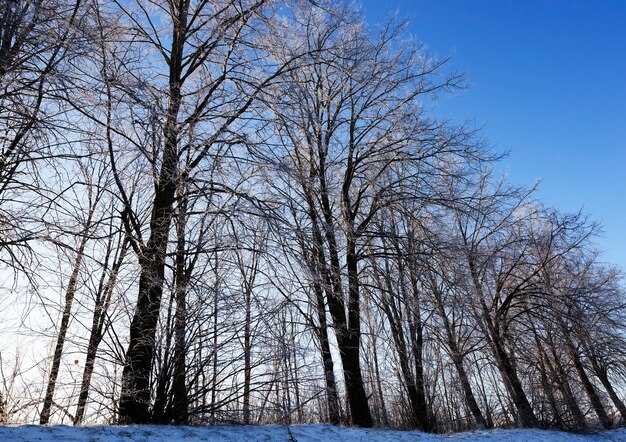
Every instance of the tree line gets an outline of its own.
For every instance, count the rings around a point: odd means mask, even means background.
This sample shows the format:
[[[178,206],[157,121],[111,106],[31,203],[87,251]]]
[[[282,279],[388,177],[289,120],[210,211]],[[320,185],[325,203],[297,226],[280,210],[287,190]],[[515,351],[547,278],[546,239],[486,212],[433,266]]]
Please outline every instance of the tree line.
[[[0,422],[56,423],[306,423],[311,422],[420,429],[431,432],[500,427],[545,427],[579,431],[619,425],[626,417],[625,296],[620,270],[602,261],[594,241],[600,227],[581,213],[568,214],[543,206],[532,189],[513,186],[497,173],[499,157],[472,124],[437,119],[432,112],[438,97],[466,87],[465,77],[409,36],[401,19],[371,27],[353,2],[245,0],[1,0],[0,15],[0,255],[3,278],[0,305],[5,324],[0,352]],[[27,355],[15,337],[32,336],[40,342],[39,356]]]

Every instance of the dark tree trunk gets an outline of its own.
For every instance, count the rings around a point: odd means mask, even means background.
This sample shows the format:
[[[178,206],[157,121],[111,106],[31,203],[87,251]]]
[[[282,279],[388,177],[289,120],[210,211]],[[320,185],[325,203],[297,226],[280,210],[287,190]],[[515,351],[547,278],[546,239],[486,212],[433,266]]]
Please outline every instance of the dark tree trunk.
[[[150,221],[150,236],[139,257],[140,266],[139,291],[135,312],[130,327],[130,340],[122,375],[122,386],[119,404],[119,423],[126,424],[150,423],[150,378],[152,369],[156,330],[161,304],[163,289],[165,261],[176,190],[178,167],[178,116],[181,103],[181,77],[189,1],[181,1],[176,7],[171,49],[169,81],[169,104],[163,127],[164,142],[161,167],[156,185]]]
[[[437,302],[439,312],[445,328],[451,358],[458,375],[466,403],[476,422],[476,425],[480,428],[491,428],[485,419],[475,398],[467,373],[464,366],[463,356],[458,346],[455,333],[451,326],[443,308],[441,301],[438,298]]]
[[[422,382],[418,385],[416,381],[416,375],[420,374],[412,372],[409,360],[409,354],[406,343],[400,315],[395,300],[390,297],[394,295],[383,295],[381,301],[383,309],[388,319],[389,324],[392,337],[397,353],[400,365],[403,381],[407,390],[412,417],[415,427],[423,431],[430,431],[427,406]],[[391,281],[388,280],[387,289],[391,289]],[[420,360],[415,362],[421,364],[421,355],[417,355]],[[419,368],[420,367],[416,367],[416,372]],[[421,353],[421,347],[418,351]]]
[[[325,177],[321,173],[320,177],[322,210],[325,226],[324,232],[329,254],[330,263],[328,267],[319,243],[317,252],[318,258],[318,269],[322,275],[325,285],[329,309],[337,339],[338,348],[343,368],[347,399],[353,424],[362,427],[371,427],[373,422],[364,387],[360,363],[360,308],[358,272],[358,259],[356,253],[356,246],[354,238],[349,235],[346,248],[346,264],[348,275],[348,313],[346,317],[346,308],[341,280],[341,269],[334,229],[334,223],[331,206],[326,189]],[[308,195],[309,214],[312,220],[317,220],[312,194]]]
[[[174,345],[172,391],[172,397],[168,421],[177,424],[187,424],[189,417],[189,400],[186,379],[186,359],[187,347],[186,343],[187,311],[186,298],[189,281],[193,267],[186,268],[186,242],[185,229],[187,221],[187,198],[183,196],[179,205],[179,211],[177,221],[177,247],[175,261],[175,294],[176,306],[174,322]]]
[[[578,402],[572,391],[568,376],[565,370],[558,354],[556,350],[555,345],[552,339],[551,333],[548,333],[549,346],[554,364],[552,370],[557,375],[557,385],[563,396],[567,407],[574,420],[575,426],[578,430],[585,430],[587,426],[585,418],[579,407]],[[553,365],[549,358],[546,358],[546,364],[549,366]]]
[[[603,369],[597,369],[599,370],[595,373],[600,380],[612,401],[622,417],[622,420],[626,420],[626,407],[615,391],[608,377],[607,371]]]
[[[622,420],[626,421],[626,407],[623,402],[619,397],[616,392],[611,383],[608,376],[608,370],[600,364],[593,353],[589,352],[590,353],[589,357],[591,361],[594,372],[598,378],[601,382],[608,394],[611,400],[620,414],[622,418]]]
[[[473,285],[482,313],[482,317],[485,327],[486,337],[496,360],[497,366],[512,401],[515,407],[519,423],[522,427],[529,428],[537,427],[539,423],[524,391],[520,380],[518,376],[514,362],[507,353],[505,347],[504,339],[501,335],[501,326],[498,321],[498,317],[492,318],[490,310],[486,304],[477,270],[473,260],[470,256],[468,263]]]
[[[353,424],[360,427],[371,427],[373,423],[368,403],[368,399],[364,388],[360,364],[359,338],[352,335],[346,336],[346,332],[340,331],[337,336],[338,345],[343,367],[344,375],[344,379],[346,386],[347,397]]]
[[[433,431],[434,427],[434,423],[431,414],[428,409],[424,377],[423,348],[423,326],[419,298],[418,279],[416,275],[415,263],[412,262],[410,272],[412,295],[404,294],[409,324],[411,352],[413,356],[414,367],[415,373],[414,377],[416,394],[415,397],[414,413],[416,417],[416,421],[419,428],[427,432]],[[412,256],[411,261],[415,258]]]
[[[251,378],[251,352],[252,348],[251,339],[251,289],[246,287],[245,294],[245,315],[244,338],[244,378],[243,401],[243,423],[247,425],[250,424],[250,400]]]
[[[477,427],[482,428],[491,428],[491,424],[487,422],[477,402],[464,366],[464,356],[459,347],[457,334],[446,313],[442,294],[437,287],[437,283],[431,273],[431,286],[434,296],[437,309],[439,316],[443,323],[451,359],[457,372],[466,403],[475,420]]]
[[[485,384],[484,378],[481,370],[478,370],[477,374],[480,382],[479,384],[479,388],[483,402],[485,405],[485,414],[484,416],[487,424],[487,428],[493,428],[494,424],[493,423],[492,409],[490,405]]]
[[[361,427],[371,427],[373,422],[368,402],[368,397],[365,391],[360,363],[360,339],[361,335],[360,324],[360,305],[358,271],[358,259],[356,253],[356,245],[354,239],[348,235],[346,261],[348,276],[348,319],[345,330],[337,330],[339,349],[343,364],[346,387],[353,423]]]
[[[544,350],[542,341],[533,322],[530,326],[532,330],[539,358],[538,358],[540,377],[540,381],[545,394],[546,394],[553,416],[555,422],[558,428],[563,429],[564,425],[558,406],[555,395],[555,388],[551,380],[550,372],[548,371],[547,356],[546,352]]]
[[[120,250],[119,254],[112,267],[106,284],[104,284],[106,268],[103,271],[101,286],[98,291],[93,317],[91,331],[87,351],[84,371],[82,378],[77,408],[73,421],[74,426],[82,423],[88,398],[91,380],[97,355],[98,348],[104,336],[107,312],[108,311],[118,274],[124,260],[129,244],[125,239]]]
[[[163,288],[165,257],[172,215],[172,206],[174,199],[174,186],[167,176],[172,174],[164,171],[164,183],[158,183],[151,223],[151,234],[145,250],[140,258],[141,270],[139,281],[139,294],[135,312],[130,327],[130,342],[125,358],[125,363],[122,375],[122,388],[119,406],[119,424],[145,424],[150,422],[150,379],[152,368],[156,329],[160,310]]]
[[[541,384],[544,391],[547,396],[550,407],[552,411],[553,417],[556,424],[559,429],[564,429],[564,424],[557,403],[555,396],[554,385],[550,382],[549,375],[545,361],[547,357],[544,352],[538,339],[536,339],[539,353],[539,367]]]
[[[299,424],[304,422],[304,413],[302,405],[302,398],[300,388],[300,380],[297,356],[297,350],[296,341],[297,337],[294,326],[295,322],[292,309],[289,311],[290,317],[291,341],[291,349],[290,356],[292,377],[293,381],[297,416]]]
[[[588,396],[592,406],[601,424],[605,428],[611,428],[612,424],[611,421],[606,412],[595,387],[587,375],[579,354],[571,342],[567,342],[568,350],[574,366],[578,374],[584,389]]]
[[[329,423],[336,425],[340,425],[339,405],[334,370],[334,364],[331,353],[328,332],[328,326],[326,317],[326,313],[324,301],[323,291],[319,284],[314,283],[313,288],[316,298],[317,313],[319,324],[317,328],[317,333],[320,344],[320,348],[324,370],[324,374],[326,389],[326,396],[327,402]]]
[[[497,363],[499,369],[517,412],[520,425],[526,428],[534,428],[540,425],[528,400],[518,376],[517,371],[513,362],[506,351],[503,343],[497,331],[492,330],[490,341]]]
[[[493,426],[484,417],[476,400],[466,371],[464,367],[463,360],[459,357],[460,355],[457,349],[457,356],[452,358],[456,370],[463,390],[466,403],[476,422],[476,425],[480,428],[490,428]]]
[[[390,427],[389,418],[387,410],[380,372],[380,366],[378,354],[378,344],[377,333],[372,315],[372,310],[370,306],[371,301],[368,295],[368,299],[364,303],[365,312],[370,335],[369,336],[371,343],[371,353],[372,359],[369,363],[370,367],[370,375],[371,383],[376,386],[376,388],[378,395],[378,403],[374,408],[377,412],[377,416],[384,427]]]
[[[62,354],[71,315],[71,311],[78,284],[78,278],[89,236],[88,233],[91,226],[92,217],[95,209],[94,204],[89,210],[83,233],[75,256],[72,270],[65,294],[65,302],[58,334],[45,396],[41,413],[40,414],[40,425],[46,425],[49,421],[56,383],[60,368]]]
[[[156,377],[153,387],[154,393],[154,401],[151,408],[150,418],[152,423],[161,424],[167,423],[168,407],[171,397],[170,393],[173,370],[172,343],[174,337],[173,316],[173,312],[175,300],[175,295],[172,291],[168,305],[164,323],[162,327],[163,333],[160,340],[159,346],[154,346],[160,350],[154,357],[154,364],[158,364],[154,369]]]
[[[6,409],[6,405],[5,400],[1,392],[0,393],[0,425],[5,425],[8,423],[8,419]]]
[[[212,331],[213,335],[212,344],[212,368],[211,391],[211,420],[215,422],[215,416],[217,409],[217,387],[219,379],[218,366],[218,358],[219,354],[218,350],[219,344],[218,328],[220,292],[221,285],[219,269],[218,252],[215,250],[214,257],[214,276],[215,280],[213,298],[213,316]]]
[[[382,386],[380,371],[380,367],[378,355],[378,351],[376,346],[376,342],[373,342],[373,346],[372,350],[373,356],[373,360],[372,362],[376,385],[378,392],[379,399],[380,403],[380,412],[382,420],[382,424],[385,428],[390,426],[386,403],[385,400],[385,395]]]

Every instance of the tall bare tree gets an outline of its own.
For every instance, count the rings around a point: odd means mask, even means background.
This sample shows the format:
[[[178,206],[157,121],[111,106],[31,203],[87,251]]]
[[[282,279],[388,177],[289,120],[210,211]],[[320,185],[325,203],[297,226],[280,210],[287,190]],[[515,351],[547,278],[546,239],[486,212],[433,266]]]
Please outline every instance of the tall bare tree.
[[[120,422],[148,422],[150,418],[150,378],[152,370],[155,335],[163,292],[166,256],[177,197],[176,192],[184,177],[192,178],[209,163],[217,148],[237,140],[234,127],[262,89],[290,65],[288,61],[279,66],[260,61],[261,45],[254,45],[264,22],[262,13],[270,2],[262,0],[245,2],[229,1],[171,1],[164,5],[149,1],[139,0],[135,2],[118,2],[106,7],[107,15],[114,14],[120,23],[117,27],[119,37],[114,37],[107,54],[100,62],[104,67],[105,77],[103,83],[116,99],[103,119],[96,119],[100,124],[119,119],[130,106],[131,120],[123,123],[131,132],[116,130],[115,135],[136,147],[154,183],[147,224],[131,200],[123,172],[129,161],[113,143],[110,147],[110,160],[120,198],[124,206],[123,212],[126,228],[140,267],[137,304],[130,327],[130,339],[122,379],[122,395],[119,406]],[[127,54],[148,58],[153,64],[153,69],[147,71]],[[206,188],[224,190],[219,183],[208,182]],[[189,160],[180,162],[184,155]]]

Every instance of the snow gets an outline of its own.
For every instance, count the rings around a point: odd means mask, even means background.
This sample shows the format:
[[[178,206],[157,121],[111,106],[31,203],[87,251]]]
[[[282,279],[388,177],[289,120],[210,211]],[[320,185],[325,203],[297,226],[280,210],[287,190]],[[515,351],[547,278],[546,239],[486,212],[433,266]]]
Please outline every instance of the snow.
[[[426,434],[415,431],[402,431],[375,429],[344,428],[325,425],[304,425],[287,427],[275,425],[265,426],[213,426],[209,427],[175,426],[99,426],[83,427],[27,425],[0,427],[0,441],[20,442],[49,441],[78,442],[202,442],[208,441],[225,442],[252,441],[275,442],[281,441],[292,442],[343,442],[360,441],[383,442],[400,442],[471,441],[552,442],[626,441],[626,429],[616,430],[586,435],[542,430],[501,430],[479,431],[449,435],[436,435]]]

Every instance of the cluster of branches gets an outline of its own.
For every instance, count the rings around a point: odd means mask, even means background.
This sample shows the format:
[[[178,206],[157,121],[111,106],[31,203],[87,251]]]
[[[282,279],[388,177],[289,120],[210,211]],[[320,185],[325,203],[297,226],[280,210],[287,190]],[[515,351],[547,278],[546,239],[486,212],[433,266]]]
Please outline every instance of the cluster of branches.
[[[513,426],[581,430],[596,426],[610,427],[624,421],[626,304],[618,270],[601,262],[592,242],[599,228],[580,214],[567,215],[540,206],[530,190],[512,187],[492,172],[497,159],[472,127],[435,119],[430,111],[438,95],[464,87],[464,79],[406,35],[403,24],[394,20],[372,31],[351,2],[247,0],[118,0],[1,0],[0,35],[0,256],[12,275],[0,301],[7,324],[3,336],[46,336],[52,348],[35,347],[31,356],[9,344],[0,348],[0,421],[9,422],[214,423],[324,422],[441,431]]]

